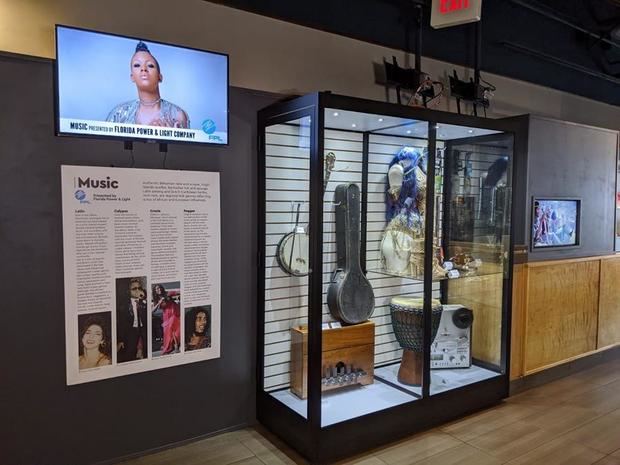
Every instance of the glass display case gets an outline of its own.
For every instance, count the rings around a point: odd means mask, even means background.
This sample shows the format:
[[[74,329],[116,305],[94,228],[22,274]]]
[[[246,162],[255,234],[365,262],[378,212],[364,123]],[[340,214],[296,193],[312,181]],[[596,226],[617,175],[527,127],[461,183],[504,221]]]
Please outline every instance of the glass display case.
[[[616,164],[617,168],[616,177],[616,199],[615,204],[616,208],[615,213],[615,251],[620,253],[620,152],[617,157],[617,162]]]
[[[493,120],[340,96],[329,93],[318,93],[275,104],[259,112],[258,354],[257,419],[313,462],[341,458],[498,402],[508,395],[512,245],[511,223],[514,143],[520,127],[512,120]]]

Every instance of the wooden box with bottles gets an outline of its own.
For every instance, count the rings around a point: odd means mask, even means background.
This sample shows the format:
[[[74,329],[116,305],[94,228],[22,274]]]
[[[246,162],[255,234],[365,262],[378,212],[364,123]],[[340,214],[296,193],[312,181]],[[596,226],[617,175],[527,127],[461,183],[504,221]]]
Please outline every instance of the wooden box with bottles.
[[[374,371],[374,349],[375,325],[370,320],[359,324],[334,328],[324,328],[322,335],[322,388],[323,392],[357,384],[366,385],[373,383]],[[306,325],[291,327],[291,390],[294,394],[303,399],[307,399],[307,375],[308,329]]]

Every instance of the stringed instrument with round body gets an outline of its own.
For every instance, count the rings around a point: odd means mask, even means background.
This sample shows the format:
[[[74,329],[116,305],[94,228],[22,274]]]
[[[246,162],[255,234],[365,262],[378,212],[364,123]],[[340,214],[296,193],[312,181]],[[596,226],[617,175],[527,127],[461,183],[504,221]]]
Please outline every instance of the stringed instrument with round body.
[[[306,228],[299,225],[300,207],[299,203],[297,207],[295,224],[293,231],[285,235],[279,242],[276,248],[276,257],[278,264],[283,271],[292,276],[301,277],[309,275],[309,260],[308,256],[309,244],[309,237]]]
[[[309,245],[310,239],[308,231],[308,226],[304,227],[299,225],[300,209],[301,203],[297,203],[297,207],[295,224],[292,232],[287,233],[279,242],[276,248],[276,260],[281,269],[286,273],[292,276],[299,277],[303,277],[308,275],[310,271],[309,264]],[[328,152],[325,156],[325,166],[323,192],[325,192],[331,173],[334,169],[336,158],[334,152]]]
[[[327,303],[332,316],[349,324],[356,324],[368,320],[374,311],[374,292],[360,265],[360,190],[356,184],[341,184],[336,187],[335,196],[337,267],[332,276],[327,294]]]

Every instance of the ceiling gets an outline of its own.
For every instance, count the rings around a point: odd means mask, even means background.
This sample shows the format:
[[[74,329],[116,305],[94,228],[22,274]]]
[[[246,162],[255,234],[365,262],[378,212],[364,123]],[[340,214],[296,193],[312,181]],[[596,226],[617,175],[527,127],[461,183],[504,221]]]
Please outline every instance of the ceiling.
[[[481,70],[488,72],[526,81],[583,96],[614,105],[620,105],[620,0],[484,0],[483,5]],[[422,40],[422,55],[466,66],[473,67],[475,56],[475,25],[471,24],[433,31],[429,26],[430,0],[358,0],[354,1],[318,0],[307,2],[284,0],[222,0],[218,3],[314,28],[393,48],[412,51],[415,43],[414,4],[423,4],[425,11]]]

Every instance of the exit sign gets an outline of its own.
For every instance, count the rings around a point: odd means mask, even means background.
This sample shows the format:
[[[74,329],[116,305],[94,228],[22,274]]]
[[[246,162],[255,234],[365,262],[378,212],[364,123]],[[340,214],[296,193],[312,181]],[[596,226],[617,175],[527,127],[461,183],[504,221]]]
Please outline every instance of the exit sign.
[[[481,6],[482,0],[432,0],[431,26],[436,29],[459,25],[481,20]]]

